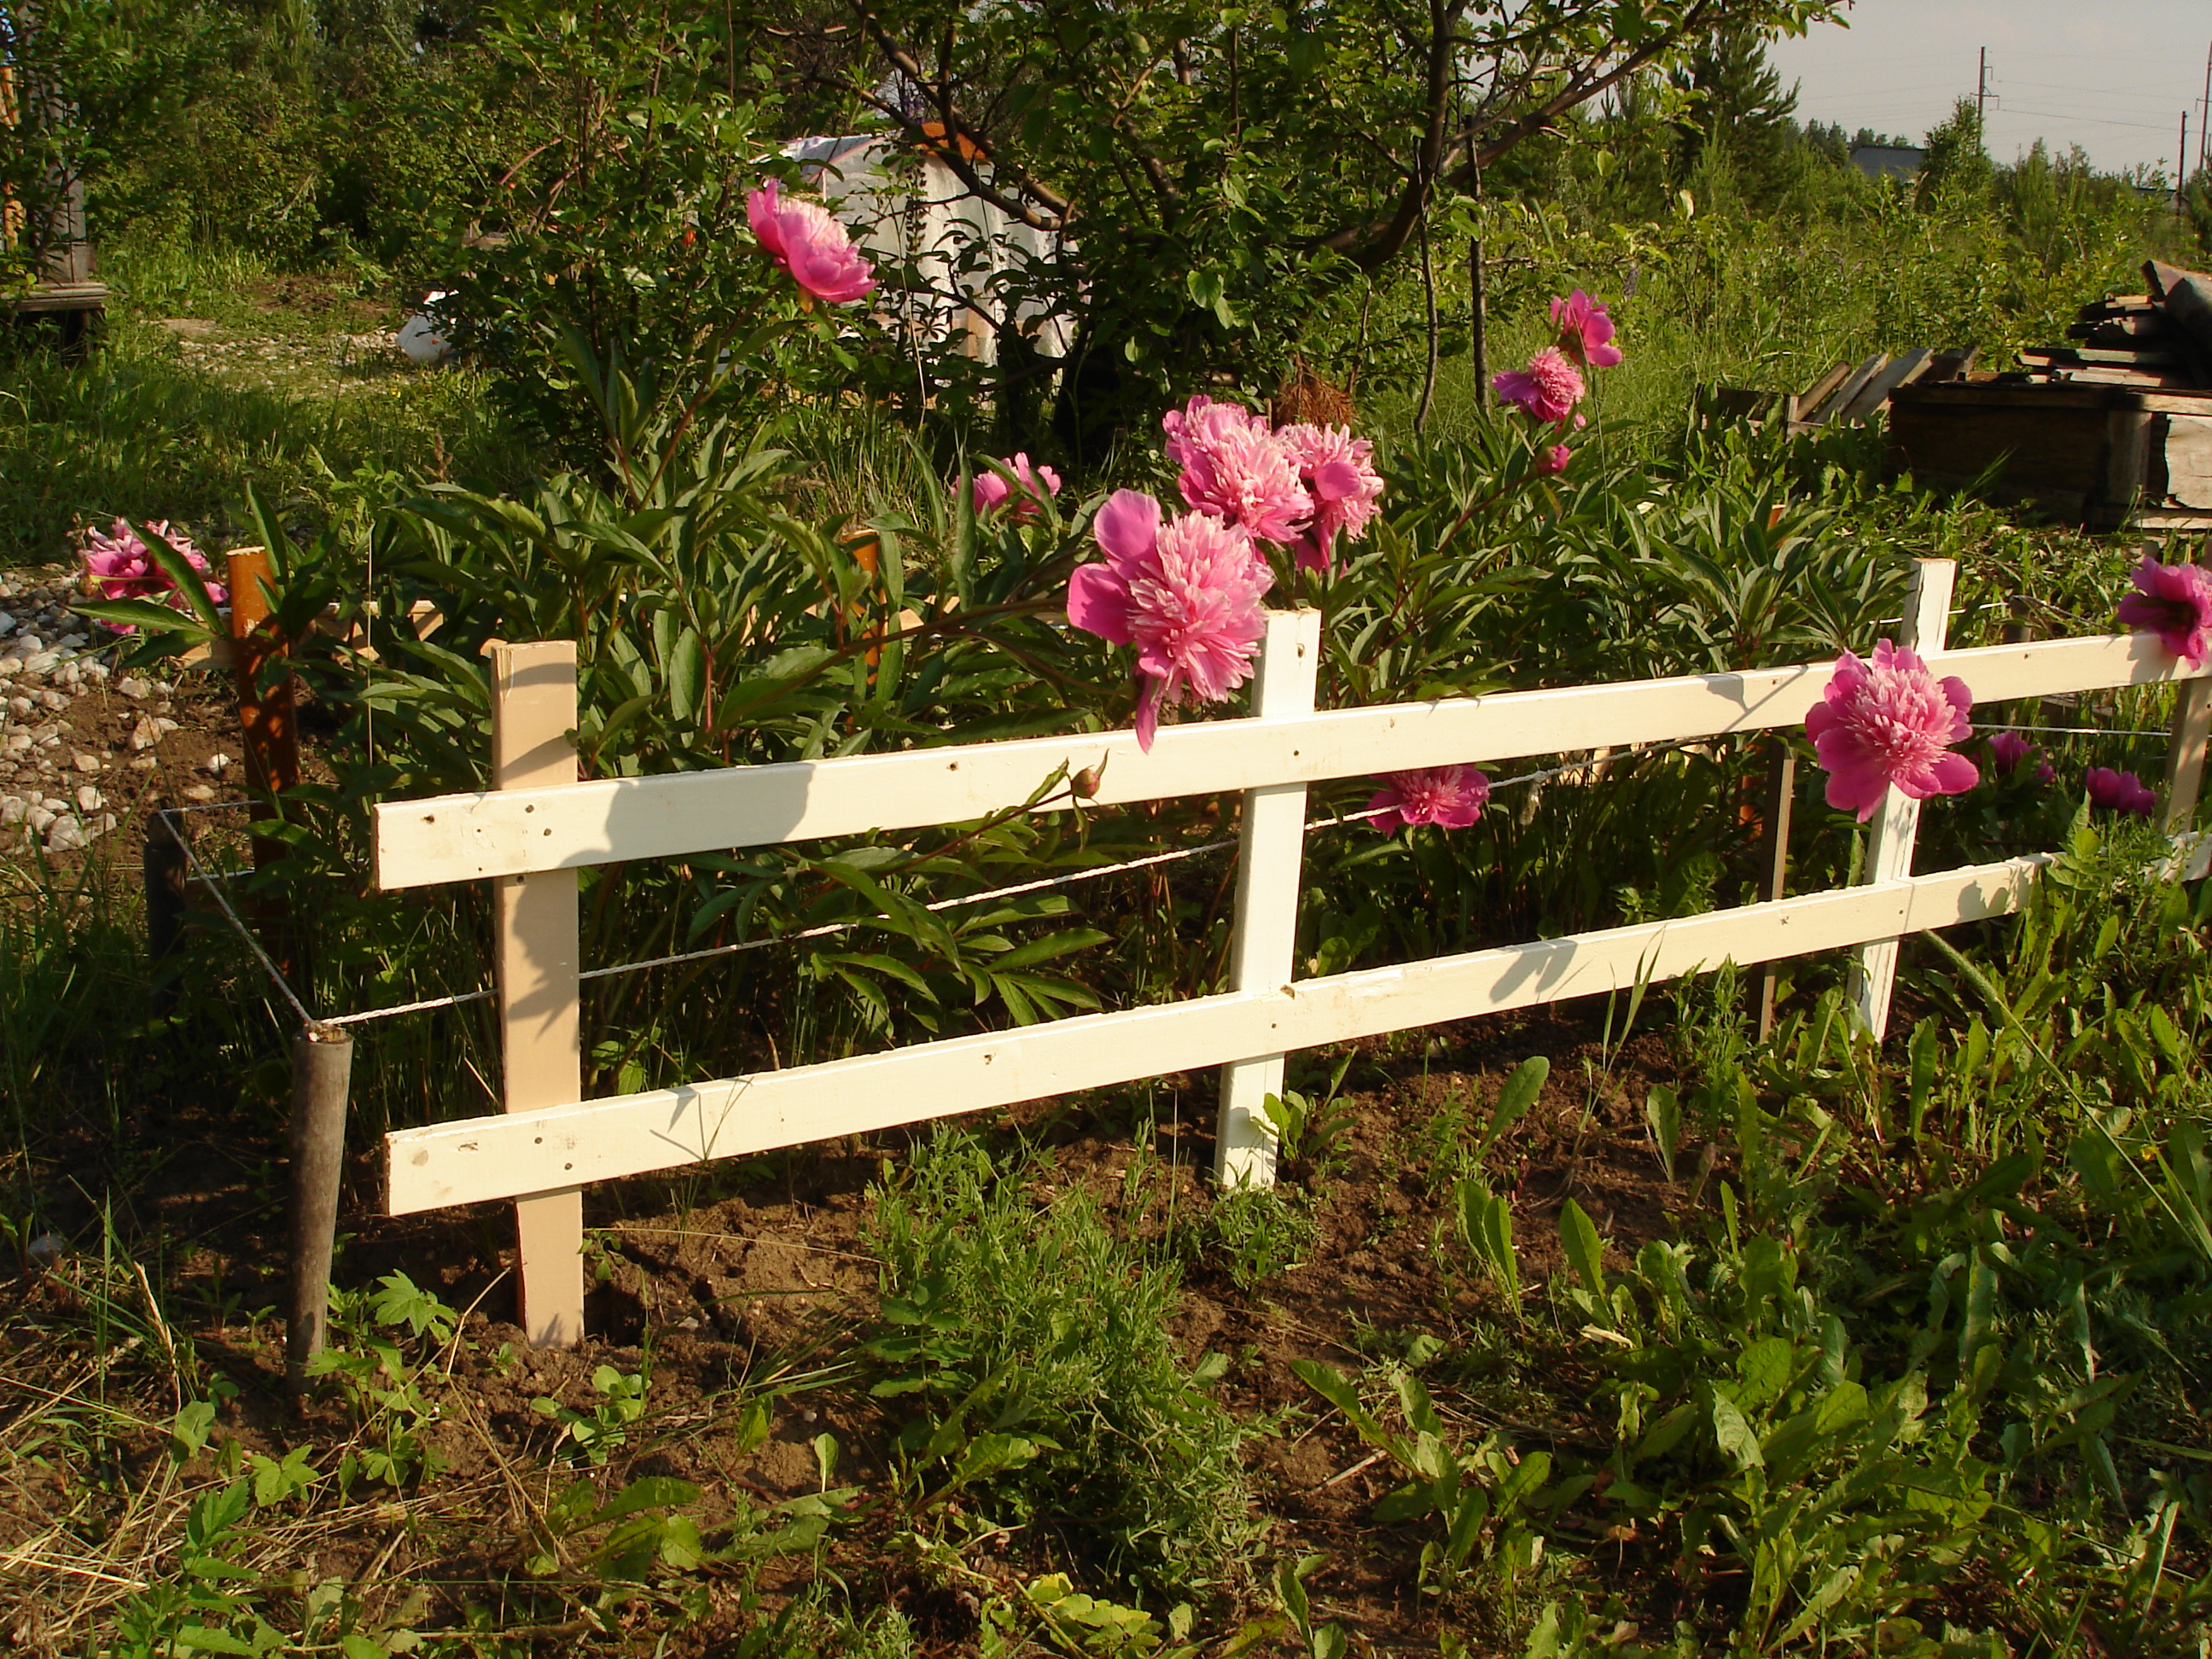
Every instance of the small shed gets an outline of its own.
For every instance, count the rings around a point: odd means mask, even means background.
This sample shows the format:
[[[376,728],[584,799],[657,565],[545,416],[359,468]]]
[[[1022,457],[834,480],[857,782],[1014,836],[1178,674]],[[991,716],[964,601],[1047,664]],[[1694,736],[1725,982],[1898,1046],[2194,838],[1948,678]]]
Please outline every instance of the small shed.
[[[1923,147],[1864,144],[1853,146],[1850,152],[1850,162],[1870,180],[1879,181],[1886,179],[1909,182],[1917,177],[1924,164],[1926,153]]]

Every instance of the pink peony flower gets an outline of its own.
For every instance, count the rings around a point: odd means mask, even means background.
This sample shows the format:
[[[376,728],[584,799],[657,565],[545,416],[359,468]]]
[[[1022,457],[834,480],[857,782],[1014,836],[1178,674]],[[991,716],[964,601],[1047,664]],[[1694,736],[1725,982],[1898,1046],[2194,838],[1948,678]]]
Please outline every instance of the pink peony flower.
[[[1297,423],[1279,428],[1275,438],[1292,457],[1302,483],[1312,503],[1313,519],[1299,544],[1296,561],[1300,567],[1327,571],[1331,566],[1334,538],[1340,531],[1348,540],[1362,540],[1376,513],[1384,484],[1372,465],[1372,443],[1353,438],[1346,428]]]
[[[1025,493],[1015,501],[1010,515],[1013,523],[1032,522],[1038,515],[1038,502],[1056,495],[1061,483],[1059,475],[1048,466],[1033,466],[1024,452],[1003,463],[1014,475]],[[978,471],[971,481],[974,511],[979,516],[995,510],[1006,501],[1014,490],[1004,476],[994,471]]]
[[[2017,734],[2010,732],[1998,732],[1990,738],[1989,744],[1996,773],[2006,775],[2016,770],[2036,751],[2036,747]]]
[[[1585,382],[1575,365],[1558,348],[1547,347],[1534,354],[1525,370],[1504,371],[1493,377],[1492,386],[1502,400],[1516,404],[1540,422],[1565,424],[1585,392]]]
[[[86,532],[82,556],[87,577],[105,599],[167,598],[165,602],[173,609],[185,611],[190,605],[125,519],[117,518],[106,536],[95,530]],[[172,529],[167,520],[149,520],[144,527],[179,555],[191,568],[204,574],[210,572],[211,567],[181,530]],[[228,600],[228,590],[222,583],[208,582],[210,596],[219,605]],[[135,632],[134,624],[109,624],[121,633]]]
[[[1384,835],[1395,833],[1399,828],[1426,823],[1445,828],[1463,828],[1476,823],[1489,797],[1492,785],[1486,775],[1472,766],[1455,764],[1387,775],[1385,787],[1370,799],[1368,810],[1376,814],[1369,821]]]
[[[817,202],[781,198],[780,180],[773,179],[747,195],[748,220],[764,249],[808,293],[829,303],[844,304],[863,298],[877,286],[871,264],[856,252],[845,229]]]
[[[2156,633],[2167,650],[2193,668],[2202,667],[2208,653],[2208,633],[2212,631],[2212,576],[2197,564],[2166,566],[2146,554],[2131,575],[2137,592],[2123,599],[2118,608],[2118,623],[2134,631]]]
[[[1146,679],[1134,725],[1141,748],[1150,750],[1160,710],[1183,702],[1218,702],[1247,680],[1266,625],[1262,599],[1273,576],[1243,532],[1200,513],[1181,514],[1163,525],[1158,502],[1139,492],[1122,490],[1108,498],[1093,521],[1093,534],[1106,559],[1079,568],[1070,578],[1067,608],[1070,623],[1115,644],[1135,646],[1139,669]]]
[[[1236,404],[1218,404],[1201,395],[1194,397],[1183,411],[1170,410],[1163,417],[1166,453],[1181,466],[1177,484],[1187,505],[1245,531],[1252,538],[1286,547],[1297,540],[1314,517],[1315,503],[1301,479],[1298,460],[1262,420]]]
[[[1568,445],[1559,444],[1543,448],[1538,455],[1537,470],[1540,476],[1553,476],[1563,473],[1568,466],[1572,453]]]
[[[1837,810],[1854,811],[1861,823],[1870,818],[1892,784],[1911,799],[1962,793],[1979,781],[1978,768],[1950,747],[1968,736],[1972,693],[1955,676],[1937,680],[1916,653],[1878,641],[1870,664],[1845,650],[1820,702],[1809,711],[1805,723],[1820,764],[1829,773],[1825,798]]]
[[[1617,328],[1603,304],[1577,288],[1565,301],[1555,297],[1551,302],[1550,315],[1559,332],[1559,347],[1586,366],[1593,368],[1616,367],[1624,360],[1622,351],[1612,343]]]
[[[2085,787],[2091,806],[2145,817],[2151,817],[2156,807],[2156,795],[2132,773],[2100,767],[2089,769],[2085,776]]]

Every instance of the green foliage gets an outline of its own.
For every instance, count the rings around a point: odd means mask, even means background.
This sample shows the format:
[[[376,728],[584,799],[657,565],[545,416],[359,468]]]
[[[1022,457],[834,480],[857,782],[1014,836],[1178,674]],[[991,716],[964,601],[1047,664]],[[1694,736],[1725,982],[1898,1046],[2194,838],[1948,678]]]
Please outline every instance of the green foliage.
[[[1362,1382],[1317,1361],[1294,1361],[1291,1370],[1349,1421],[1363,1440],[1389,1457],[1407,1482],[1376,1504],[1373,1519],[1384,1526],[1432,1517],[1442,1536],[1425,1543],[1420,1554],[1420,1585],[1428,1593],[1449,1597],[1473,1570],[1510,1583],[1534,1570],[1542,1553],[1542,1540],[1529,1515],[1557,1507],[1584,1490],[1547,1487],[1553,1459],[1545,1451],[1520,1455],[1502,1434],[1486,1435],[1473,1446],[1455,1446],[1423,1381],[1401,1365]],[[1393,1407],[1404,1428],[1390,1427],[1385,1418]],[[1391,1404],[1370,1403],[1370,1396],[1387,1394]]]
[[[790,283],[763,258],[747,225],[744,198],[781,134],[774,88],[735,67],[744,49],[728,9],[701,3],[568,10],[528,0],[484,8],[476,30],[485,104],[504,114],[495,148],[477,173],[436,208],[432,232],[457,276],[448,308],[459,343],[501,366],[500,389],[530,428],[550,436],[572,460],[597,457],[600,435],[591,374],[562,343],[572,335],[598,363],[714,365],[722,347],[733,346],[738,369],[789,380],[799,364],[769,355],[755,329]],[[852,367],[826,319],[822,327],[832,356]]]
[[[870,1240],[884,1264],[884,1327],[864,1346],[878,1374],[872,1395],[912,1412],[896,1437],[902,1501],[914,1525],[957,1546],[962,1534],[1048,1518],[1086,1559],[1168,1589],[1235,1583],[1253,1529],[1237,1450],[1243,1431],[1205,1389],[1224,1368],[1218,1358],[1186,1370],[1166,1329],[1177,1289],[1173,1267],[1110,1233],[1095,1200],[1079,1190],[1042,1200],[1030,1188],[1041,1168],[1000,1170],[975,1141],[946,1131],[876,1190]]]
[[[308,1376],[330,1379],[353,1413],[361,1431],[357,1449],[346,1451],[334,1472],[339,1490],[346,1492],[361,1476],[396,1489],[439,1473],[440,1458],[423,1434],[437,1411],[430,1395],[437,1351],[453,1340],[459,1316],[403,1273],[386,1274],[373,1291],[349,1291],[332,1286],[331,1302],[331,1345],[308,1361]]]
[[[1218,1193],[1199,1221],[1184,1228],[1181,1240],[1188,1261],[1218,1264],[1239,1288],[1249,1291],[1286,1270],[1304,1261],[1320,1238],[1310,1204],[1294,1189],[1239,1186]]]
[[[532,1410],[559,1424],[564,1438],[573,1445],[578,1460],[599,1466],[627,1442],[631,1427],[645,1415],[650,1380],[649,1372],[626,1374],[612,1365],[603,1364],[596,1368],[590,1380],[594,1398],[586,1411],[579,1411],[550,1397],[540,1396],[532,1401]]]

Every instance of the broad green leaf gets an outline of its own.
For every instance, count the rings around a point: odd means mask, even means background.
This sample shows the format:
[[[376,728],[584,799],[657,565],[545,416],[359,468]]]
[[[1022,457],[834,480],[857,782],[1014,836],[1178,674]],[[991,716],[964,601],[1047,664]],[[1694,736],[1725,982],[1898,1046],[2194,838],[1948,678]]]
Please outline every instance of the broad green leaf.
[[[634,1480],[599,1509],[586,1524],[599,1525],[652,1509],[680,1509],[699,1501],[702,1489],[691,1483],[671,1477],[648,1476]]]
[[[1717,1442],[1723,1454],[1729,1458],[1739,1471],[1762,1466],[1764,1461],[1758,1440],[1742,1411],[1732,1400],[1715,1390],[1711,1393],[1709,1412]]]
[[[1602,1298],[1607,1286],[1602,1262],[1602,1244],[1593,1222],[1576,1200],[1570,1198],[1563,1207],[1559,1222],[1559,1232],[1563,1252],[1585,1286],[1594,1296]]]
[[[1548,1077],[1550,1063],[1547,1056],[1534,1056],[1523,1061],[1509,1077],[1500,1090],[1498,1099],[1477,1149],[1478,1158],[1498,1142],[1535,1103]]]
[[[701,709],[705,693],[704,647],[697,629],[686,626],[678,636],[668,659],[666,672],[672,715],[681,724],[694,724]]]

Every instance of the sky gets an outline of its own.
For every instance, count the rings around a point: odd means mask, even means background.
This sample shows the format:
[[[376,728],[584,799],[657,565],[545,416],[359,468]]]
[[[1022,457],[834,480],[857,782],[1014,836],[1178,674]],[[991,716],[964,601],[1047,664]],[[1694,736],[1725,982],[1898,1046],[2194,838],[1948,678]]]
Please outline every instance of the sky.
[[[2078,142],[2101,170],[2121,171],[2141,162],[2173,176],[2182,111],[2190,112],[2189,154],[2192,168],[2199,154],[2208,49],[2212,49],[2212,0],[1853,0],[1847,29],[1820,27],[1804,38],[1775,42],[1770,55],[1784,83],[1799,83],[1798,117],[1907,137],[1915,143],[1948,115],[1956,98],[1974,94],[1979,48],[1988,47],[1990,100],[1984,129],[1993,158],[2008,162],[2041,137],[2060,153]]]

